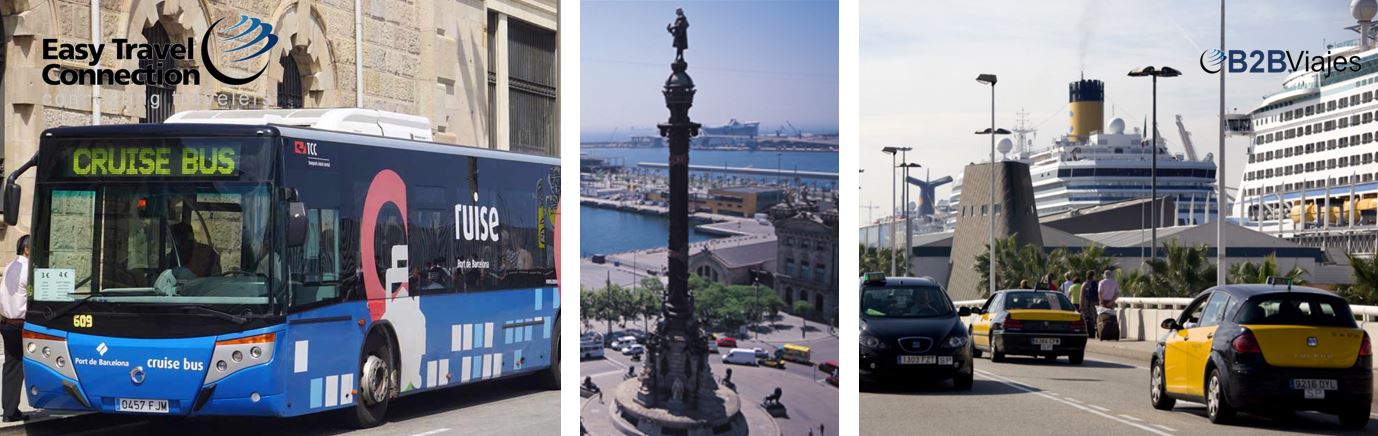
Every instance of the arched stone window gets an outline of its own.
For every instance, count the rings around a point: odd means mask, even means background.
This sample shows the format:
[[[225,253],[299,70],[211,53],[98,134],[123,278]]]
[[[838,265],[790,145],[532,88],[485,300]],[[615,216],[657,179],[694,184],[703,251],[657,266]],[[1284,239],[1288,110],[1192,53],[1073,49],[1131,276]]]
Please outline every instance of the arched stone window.
[[[146,115],[141,121],[145,123],[160,123],[175,113],[174,98],[177,85],[164,83],[154,84],[145,84],[145,101]],[[143,30],[143,35],[149,44],[166,46],[171,43],[171,39],[163,23],[155,23],[151,26]],[[159,59],[143,59],[139,61],[141,69],[155,69],[154,77],[166,77],[162,72],[175,69],[175,60],[170,57]]]
[[[277,104],[279,108],[304,108],[304,93],[300,70],[296,61],[290,54],[282,56],[280,61],[283,71],[281,80],[277,86]]]

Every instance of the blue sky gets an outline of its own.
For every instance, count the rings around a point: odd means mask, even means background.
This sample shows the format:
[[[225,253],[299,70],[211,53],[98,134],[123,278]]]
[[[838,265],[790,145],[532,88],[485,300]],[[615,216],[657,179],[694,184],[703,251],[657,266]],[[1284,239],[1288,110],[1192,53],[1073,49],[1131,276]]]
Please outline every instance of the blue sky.
[[[675,55],[671,37],[664,27],[673,20],[675,7],[682,7],[690,24],[686,60],[698,90],[690,117],[706,125],[722,124],[730,118],[762,122],[762,131],[772,133],[787,121],[806,131],[836,132],[838,121],[838,5],[836,1],[583,1],[581,5],[581,137],[585,140],[607,140],[615,128],[618,135],[653,135],[653,126],[669,117],[660,91]]]
[[[1150,80],[1125,77],[1128,70],[1145,65],[1170,65],[1184,72],[1184,76],[1159,81],[1159,127],[1171,151],[1182,152],[1174,115],[1181,114],[1200,155],[1217,152],[1218,76],[1202,72],[1197,61],[1202,51],[1219,45],[1219,2],[1195,0],[1151,0],[981,1],[978,8],[971,2],[867,0],[860,3],[860,102],[861,204],[890,205],[889,158],[878,150],[891,144],[916,147],[909,159],[930,168],[934,177],[958,174],[966,164],[987,159],[989,139],[971,133],[990,125],[990,89],[973,80],[978,73],[998,74],[996,125],[1010,128],[1021,106],[1040,130],[1034,145],[1042,148],[1067,130],[1067,86],[1084,71],[1086,77],[1106,81],[1106,123],[1117,115],[1130,126],[1141,126],[1151,107]],[[1326,43],[1352,39],[1357,35],[1343,28],[1354,24],[1346,0],[1263,0],[1227,3],[1227,48],[1324,52]],[[1286,73],[1269,74],[1232,74],[1227,78],[1226,108],[1248,113],[1266,95],[1279,89]],[[1227,186],[1238,186],[1248,141],[1238,138],[1227,140]]]

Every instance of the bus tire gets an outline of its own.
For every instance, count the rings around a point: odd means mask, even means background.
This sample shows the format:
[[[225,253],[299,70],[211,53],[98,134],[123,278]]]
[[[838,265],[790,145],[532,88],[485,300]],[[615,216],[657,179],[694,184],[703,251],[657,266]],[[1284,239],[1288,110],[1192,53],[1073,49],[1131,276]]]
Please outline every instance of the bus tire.
[[[560,351],[560,336],[555,328],[556,332],[552,334],[551,351],[551,366],[540,373],[539,380],[541,386],[547,389],[556,390],[560,390],[560,364],[561,360]],[[558,317],[555,321],[555,326],[559,325]]]
[[[352,425],[357,428],[369,428],[378,426],[384,422],[392,394],[394,384],[392,378],[397,374],[390,343],[384,334],[376,330],[367,336],[359,365],[359,394],[356,399],[352,417]]]

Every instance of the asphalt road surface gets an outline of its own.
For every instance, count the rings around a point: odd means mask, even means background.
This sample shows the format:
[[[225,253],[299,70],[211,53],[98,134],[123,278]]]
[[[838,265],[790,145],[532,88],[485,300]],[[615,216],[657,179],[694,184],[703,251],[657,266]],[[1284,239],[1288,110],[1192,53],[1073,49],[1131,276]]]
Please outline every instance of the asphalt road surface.
[[[758,403],[778,386],[783,390],[782,402],[788,409],[789,418],[776,418],[783,435],[807,435],[811,429],[816,436],[820,424],[825,425],[825,435],[835,435],[838,427],[838,389],[824,381],[827,375],[813,370],[809,365],[787,362],[785,369],[722,364],[717,356],[710,356],[709,360],[714,376],[721,380],[727,368],[733,368],[732,380],[737,386],[737,391],[744,405]],[[607,348],[605,358],[581,361],[580,381],[588,375],[603,390],[610,393],[621,383],[629,365],[635,365],[639,372],[643,362],[633,362],[627,357]],[[837,339],[828,335],[827,338],[808,342],[793,341],[811,346],[816,360],[836,358]],[[590,404],[588,399],[581,399],[581,415],[586,421],[607,419],[606,406],[594,398]],[[749,348],[759,346],[764,342],[740,340],[739,347]],[[810,339],[823,335],[811,332]],[[612,401],[609,394],[604,401]]]
[[[453,388],[403,397],[391,403],[387,422],[382,426],[365,430],[355,430],[349,427],[339,411],[291,418],[233,418],[211,417],[180,420],[163,420],[138,416],[112,415],[86,415],[0,430],[0,434],[70,435],[227,434],[260,436],[267,435],[333,435],[337,434],[438,436],[472,434],[515,434],[548,435],[559,434],[560,391],[542,389],[534,377],[521,377]]]
[[[1012,357],[1005,363],[993,363],[987,358],[976,359],[974,388],[968,392],[954,391],[949,382],[921,384],[902,388],[893,386],[865,386],[860,395],[859,424],[862,435],[923,434],[1118,435],[1179,435],[1356,434],[1378,434],[1378,419],[1371,420],[1365,431],[1345,431],[1334,416],[1311,412],[1266,416],[1242,414],[1231,425],[1215,425],[1208,421],[1204,404],[1179,401],[1172,411],[1160,411],[1150,407],[1148,395],[1149,374],[1146,363],[1088,353],[1083,366],[1071,366],[1064,357],[1053,363],[1040,359]]]

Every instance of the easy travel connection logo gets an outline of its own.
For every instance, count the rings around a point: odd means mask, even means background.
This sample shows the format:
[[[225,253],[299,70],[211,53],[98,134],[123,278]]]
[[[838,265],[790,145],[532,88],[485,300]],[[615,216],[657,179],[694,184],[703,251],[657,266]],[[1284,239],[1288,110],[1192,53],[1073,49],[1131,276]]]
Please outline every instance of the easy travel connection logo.
[[[1212,74],[1218,74],[1223,68],[1230,73],[1288,73],[1301,71],[1322,73],[1327,79],[1333,72],[1359,71],[1361,67],[1360,58],[1356,56],[1336,56],[1312,55],[1307,51],[1296,53],[1284,50],[1228,50],[1229,53],[1213,48],[1204,51],[1200,56],[1200,65],[1203,71]]]
[[[49,61],[84,61],[92,69],[70,69],[56,62],[46,65],[42,72],[44,83],[55,85],[200,85],[200,71],[194,68],[161,68],[158,62],[197,59],[197,40],[189,36],[184,43],[179,42],[164,44],[134,43],[122,38],[113,39],[110,43],[62,43],[53,38],[43,39],[43,59]],[[243,28],[238,34],[222,39],[222,43],[238,43],[238,46],[224,51],[226,55],[257,47],[256,51],[230,61],[236,63],[252,60],[271,50],[278,43],[278,36],[273,33],[273,26],[257,18],[241,15],[238,22],[225,31],[230,32]],[[207,71],[218,81],[231,85],[244,85],[256,79],[267,69],[267,62],[255,73],[246,77],[236,77],[226,74],[211,55],[212,33],[225,18],[221,18],[210,25],[202,37],[199,51]],[[116,60],[136,60],[153,62],[141,62],[138,68],[96,68],[108,47]]]

